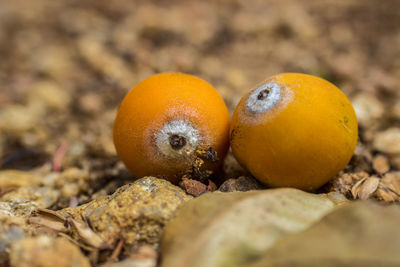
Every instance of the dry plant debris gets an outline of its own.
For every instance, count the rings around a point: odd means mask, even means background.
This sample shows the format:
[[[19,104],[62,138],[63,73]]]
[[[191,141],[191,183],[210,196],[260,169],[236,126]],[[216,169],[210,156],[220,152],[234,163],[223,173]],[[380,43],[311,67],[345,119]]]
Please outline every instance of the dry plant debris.
[[[385,174],[381,177],[375,176],[371,176],[364,172],[357,173],[348,173],[341,175],[330,183],[328,190],[340,192],[351,199],[360,199],[364,200],[369,199],[373,199],[388,203],[400,201],[400,172],[390,172]]]

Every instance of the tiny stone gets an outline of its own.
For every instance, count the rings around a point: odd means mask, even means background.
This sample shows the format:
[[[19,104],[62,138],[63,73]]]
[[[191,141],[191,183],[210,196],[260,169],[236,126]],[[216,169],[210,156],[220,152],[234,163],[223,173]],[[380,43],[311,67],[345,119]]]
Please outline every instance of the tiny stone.
[[[100,95],[99,95],[95,93],[89,93],[82,95],[79,99],[79,104],[81,109],[86,112],[90,114],[94,114],[102,111],[104,107],[103,100]]]
[[[28,91],[27,100],[29,105],[35,106],[39,106],[47,110],[52,110],[63,111],[67,109],[71,101],[71,97],[64,88],[60,87],[57,83],[49,81],[41,81],[35,84],[34,84],[32,90]]]
[[[370,94],[364,93],[360,93],[353,99],[352,103],[354,107],[358,120],[361,125],[366,126],[373,124],[377,119],[381,118],[384,113],[384,107],[382,103],[374,96]]]
[[[29,107],[24,106],[20,105],[13,105],[8,107],[2,108],[0,115],[0,132],[17,133],[24,132],[32,129],[36,127],[41,118],[39,113]]]
[[[224,161],[223,168],[224,176],[227,177],[235,177],[246,176],[248,173],[237,161],[231,152],[229,152],[225,158]]]
[[[196,197],[202,194],[207,191],[207,186],[201,182],[196,180],[186,178],[182,178],[181,185],[187,193],[191,195]]]
[[[207,190],[211,192],[212,192],[216,190],[217,190],[217,186],[216,185],[213,181],[209,180],[208,179],[209,185],[208,183]]]
[[[373,146],[376,150],[390,154],[400,154],[400,128],[390,128],[386,130],[381,132],[378,132],[375,137],[373,144]]]
[[[378,155],[376,156],[375,156],[372,163],[373,167],[374,170],[379,174],[383,174],[389,171],[390,169],[390,167],[389,162],[387,157],[383,155]]]
[[[244,191],[265,189],[263,188],[266,188],[254,179],[254,178],[246,176],[242,176],[236,179],[232,178],[227,180],[220,186],[219,191],[224,192]]]

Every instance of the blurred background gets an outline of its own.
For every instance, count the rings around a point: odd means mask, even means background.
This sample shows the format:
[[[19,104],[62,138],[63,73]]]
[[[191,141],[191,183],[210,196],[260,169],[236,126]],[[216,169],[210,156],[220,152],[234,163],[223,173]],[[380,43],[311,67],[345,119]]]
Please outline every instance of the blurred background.
[[[81,166],[98,161],[102,164],[114,164],[116,158],[112,140],[112,123],[118,106],[126,92],[138,82],[152,74],[167,71],[177,71],[198,75],[213,84],[224,98],[231,112],[244,92],[265,78],[281,72],[302,72],[320,76],[334,83],[350,97],[356,109],[360,124],[360,141],[367,153],[388,153],[392,169],[400,167],[400,1],[392,0],[333,0],[321,1],[299,0],[261,0],[241,1],[235,0],[193,1],[65,0],[61,1],[45,0],[0,0],[0,169],[32,169],[58,157],[63,159],[55,168]]]

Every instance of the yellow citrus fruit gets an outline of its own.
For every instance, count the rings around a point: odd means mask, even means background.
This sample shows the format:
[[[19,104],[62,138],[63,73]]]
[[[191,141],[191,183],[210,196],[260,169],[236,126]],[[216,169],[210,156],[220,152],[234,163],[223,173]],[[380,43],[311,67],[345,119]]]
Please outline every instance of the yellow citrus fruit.
[[[137,177],[149,175],[164,177],[169,180],[176,183],[185,172],[190,169],[196,156],[196,152],[199,148],[206,149],[212,148],[219,158],[218,162],[206,162],[205,167],[210,170],[216,170],[225,156],[229,145],[229,126],[230,120],[227,108],[222,98],[214,88],[207,82],[195,76],[179,73],[161,73],[150,77],[137,84],[125,97],[120,106],[114,123],[113,132],[114,143],[118,154],[129,170]]]
[[[232,120],[230,136],[232,151],[238,162],[246,168],[260,181],[273,187],[293,187],[305,190],[312,191],[323,185],[347,165],[353,154],[356,146],[358,135],[357,119],[352,105],[346,96],[335,86],[326,80],[310,75],[295,73],[282,73],[269,78],[258,85],[243,97],[236,108]]]

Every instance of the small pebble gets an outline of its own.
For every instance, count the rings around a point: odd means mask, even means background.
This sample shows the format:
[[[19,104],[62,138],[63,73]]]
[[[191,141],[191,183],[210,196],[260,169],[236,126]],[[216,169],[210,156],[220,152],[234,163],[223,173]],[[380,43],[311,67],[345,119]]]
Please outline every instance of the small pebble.
[[[375,156],[372,163],[373,167],[374,170],[379,174],[383,174],[389,171],[390,170],[390,166],[389,161],[387,157],[383,155],[378,155],[376,156]]]
[[[180,186],[184,189],[187,194],[191,195],[196,197],[202,194],[207,191],[207,186],[201,182],[196,180],[186,178],[182,178],[182,181],[180,182]]]
[[[381,118],[384,113],[384,107],[382,103],[374,96],[370,94],[365,93],[361,93],[356,96],[352,101],[353,106],[355,110],[357,117],[359,123],[364,126],[368,126],[374,123],[377,119]]]
[[[220,186],[219,191],[224,192],[244,191],[265,189],[263,188],[266,188],[254,179],[254,178],[246,176],[242,176],[236,179],[232,178],[226,181]]]
[[[390,154],[400,154],[400,128],[390,128],[388,129],[377,133],[373,142],[373,148],[377,150],[378,151]]]

